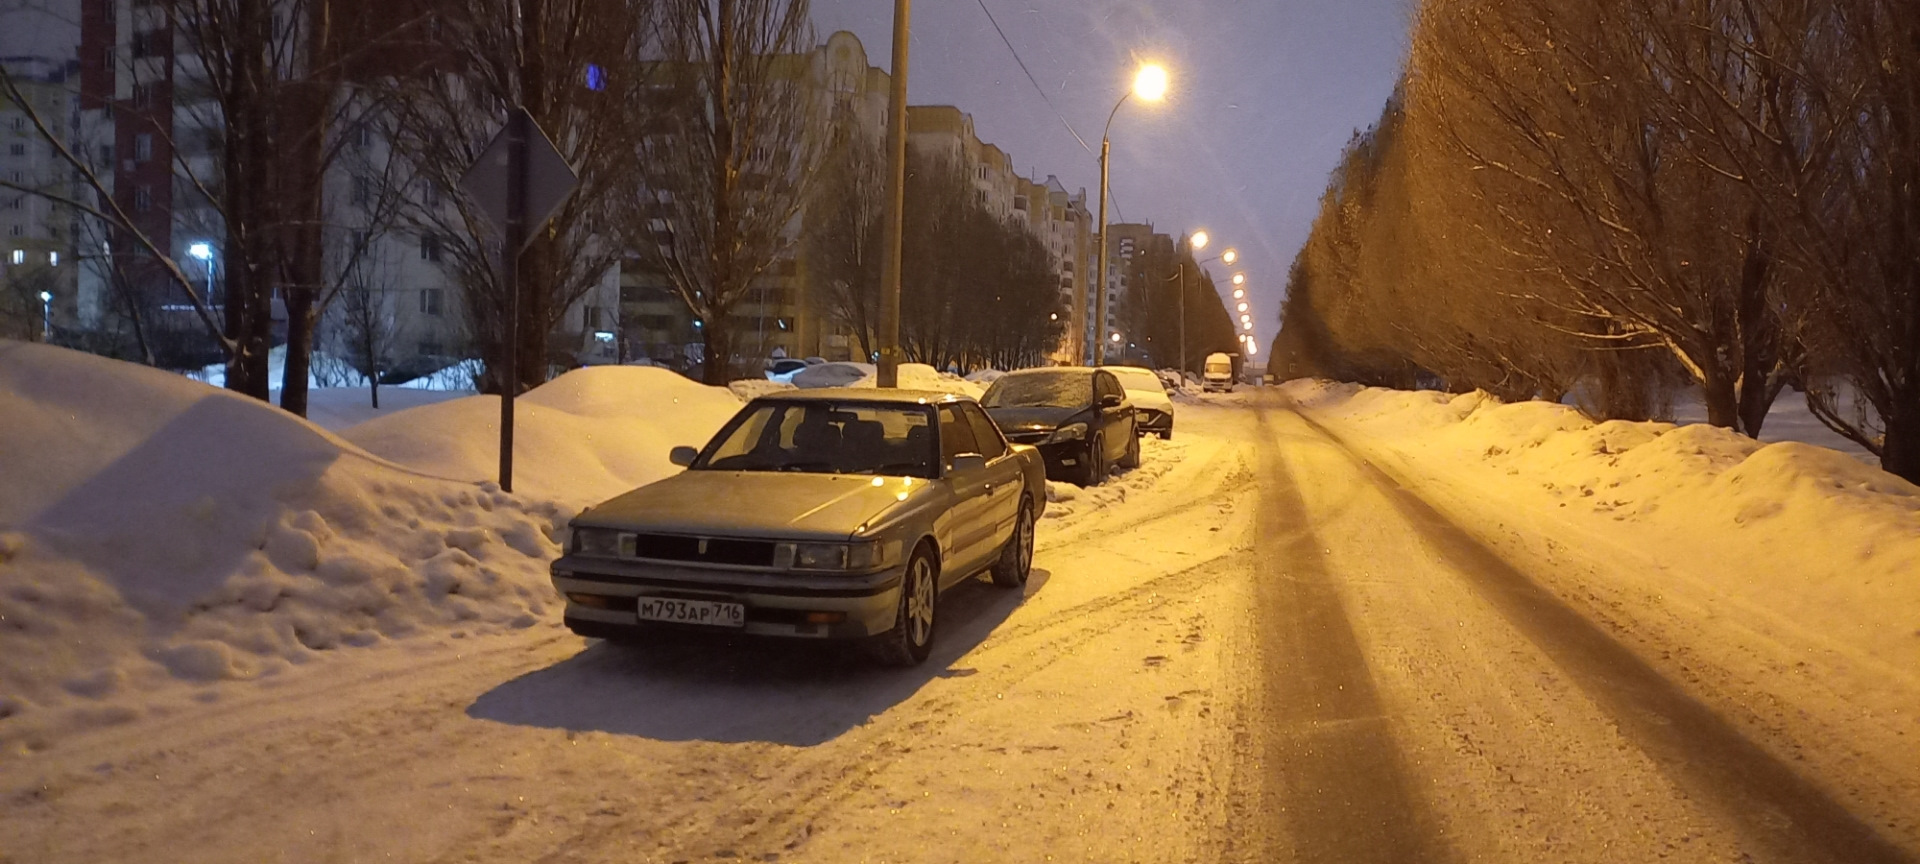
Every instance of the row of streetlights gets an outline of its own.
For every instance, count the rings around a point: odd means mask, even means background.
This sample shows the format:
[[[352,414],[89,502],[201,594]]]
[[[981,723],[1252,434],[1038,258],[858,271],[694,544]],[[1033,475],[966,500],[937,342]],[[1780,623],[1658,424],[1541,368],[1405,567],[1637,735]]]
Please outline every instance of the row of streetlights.
[[[1165,67],[1148,62],[1137,70],[1132,88],[1117,101],[1103,129],[1100,157],[1098,275],[1095,322],[1104,330],[1108,319],[1107,273],[1108,269],[1108,237],[1107,198],[1109,187],[1110,131],[1114,117],[1129,98],[1137,97],[1150,103],[1164,98],[1169,85],[1169,77]],[[1246,356],[1255,356],[1259,350],[1251,332],[1253,328],[1250,306],[1246,299],[1245,274],[1237,272],[1232,275],[1233,294],[1242,330],[1238,335]],[[1184,255],[1179,261],[1180,319],[1180,369],[1186,370],[1188,358],[1186,342]],[[1219,254],[1197,262],[1203,272],[1206,264],[1219,261],[1231,268],[1238,260],[1237,250],[1228,247]],[[1187,237],[1188,252],[1203,251],[1211,241],[1209,233],[1200,229]],[[1091,352],[1094,365],[1104,365],[1107,346],[1099,345]],[[1120,333],[1114,332],[1108,337],[1112,343],[1119,344],[1124,339]]]

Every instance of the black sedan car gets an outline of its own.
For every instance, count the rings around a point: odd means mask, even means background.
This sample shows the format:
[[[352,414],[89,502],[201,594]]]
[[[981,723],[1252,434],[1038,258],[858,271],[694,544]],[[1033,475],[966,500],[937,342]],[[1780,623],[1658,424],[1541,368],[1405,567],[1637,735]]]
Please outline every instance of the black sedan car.
[[[1044,458],[1048,476],[1086,486],[1100,484],[1114,466],[1133,468],[1140,464],[1139,417],[1117,377],[1103,369],[1079,367],[1058,367],[1017,371],[998,379],[979,401],[1010,441],[1037,447]]]

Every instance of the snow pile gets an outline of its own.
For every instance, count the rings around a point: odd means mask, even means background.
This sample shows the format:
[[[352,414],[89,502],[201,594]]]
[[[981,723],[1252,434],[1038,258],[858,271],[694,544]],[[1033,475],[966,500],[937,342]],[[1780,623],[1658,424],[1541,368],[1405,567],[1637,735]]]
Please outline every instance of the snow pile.
[[[567,376],[525,397],[522,470],[528,487],[562,493],[507,495],[488,482],[495,456],[487,425],[465,415],[498,402],[479,396],[403,411],[374,422],[368,440],[447,473],[438,477],[379,458],[331,432],[261,403],[172,374],[43,345],[0,342],[0,546],[0,749],[29,751],[48,745],[56,733],[133,719],[194,687],[194,698],[217,698],[216,682],[266,677],[334,650],[412,636],[447,638],[531,626],[556,612],[545,569],[573,504],[666,474],[665,448],[681,440],[702,441],[738,404],[729,394],[666,375],[692,389],[675,397],[671,381],[624,380],[616,373],[660,370],[592,370]],[[662,410],[674,398],[700,404],[683,411]]]
[[[1150,435],[1141,439],[1142,463],[1139,468],[1120,470],[1098,486],[1084,488],[1070,483],[1048,480],[1047,485],[1048,504],[1043,519],[1070,522],[1079,516],[1124,502],[1131,495],[1143,492],[1186,457],[1188,443],[1185,439],[1165,440]]]
[[[831,362],[813,366],[796,373],[792,380],[795,387],[806,389],[841,387],[867,388],[876,386],[877,368],[872,364],[848,362]],[[928,364],[904,363],[898,369],[900,389],[951,393],[978,398],[985,392],[985,385],[950,373],[940,372]]]
[[[363,386],[349,387],[319,388],[309,391],[307,418],[316,425],[337,432],[366,421],[416,407],[471,395],[473,391],[410,389],[386,386],[379,388],[379,408],[373,408],[369,389]]]
[[[1009,373],[1001,370],[988,368],[977,370],[965,376],[965,380],[984,386],[989,386]]]
[[[1284,389],[1307,412],[1375,458],[1403,466],[1462,495],[1559,518],[1580,530],[1614,537],[1622,545],[1686,567],[1724,596],[1794,620],[1850,644],[1870,656],[1920,667],[1920,500],[1920,487],[1838,452],[1797,442],[1762,443],[1714,426],[1615,421],[1596,423],[1570,407],[1540,401],[1506,404],[1486,394],[1406,392],[1296,380]]]
[[[674,473],[667,454],[676,445],[701,446],[740,409],[740,400],[726,389],[699,384],[663,367],[595,366],[572,371],[516,399],[514,484],[516,493],[558,501],[564,509],[577,510]],[[426,474],[477,483],[497,477],[499,398],[481,395],[432,404],[372,420],[344,431],[343,437],[372,454]]]

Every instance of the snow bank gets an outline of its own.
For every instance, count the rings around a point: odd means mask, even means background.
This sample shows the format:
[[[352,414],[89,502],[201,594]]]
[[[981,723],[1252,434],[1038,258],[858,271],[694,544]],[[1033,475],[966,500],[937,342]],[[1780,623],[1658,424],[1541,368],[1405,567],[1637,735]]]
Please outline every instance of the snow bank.
[[[668,369],[632,366],[596,366],[573,370],[515,400],[515,492],[550,499],[574,511],[679,471],[667,459],[672,446],[702,446],[740,407],[740,401],[726,389],[698,384]],[[399,412],[347,429],[342,436],[370,453],[427,474],[477,483],[497,476],[499,397],[470,396]]]
[[[1799,442],[1762,443],[1714,426],[1614,421],[1596,423],[1570,407],[1538,401],[1506,404],[1484,393],[1459,395],[1394,391],[1315,381],[1293,381],[1283,387],[1314,418],[1422,474],[1486,501],[1553,513],[1584,530],[1597,532],[1665,561],[1680,562],[1722,596],[1800,621],[1813,631],[1842,640],[1860,652],[1913,670],[1920,665],[1920,488],[1845,454]]]
[[[742,403],[765,395],[796,389],[794,385],[787,382],[760,378],[756,379],[741,379],[730,382],[728,388]]]
[[[308,419],[318,426],[337,432],[374,418],[425,405],[471,395],[472,391],[413,389],[390,386],[379,387],[379,409],[372,407],[369,390],[366,386],[350,387],[317,388],[309,392]]]
[[[191,688],[195,698],[217,695],[216,682],[267,677],[333,650],[409,637],[444,638],[532,626],[556,611],[544,568],[572,506],[666,474],[666,446],[703,439],[739,405],[725,390],[700,387],[662,370],[604,368],[572,373],[524,397],[521,472],[530,494],[507,495],[488,482],[495,458],[488,418],[497,420],[497,401],[477,396],[398,412],[339,436],[267,405],[173,374],[42,345],[0,341],[0,561],[0,748],[17,752],[47,746],[62,732],[133,719]],[[394,453],[392,462],[351,443],[354,436]]]
[[[1047,481],[1048,505],[1042,520],[1059,520],[1064,524],[1070,523],[1085,515],[1124,502],[1131,496],[1144,492],[1186,457],[1188,443],[1185,439],[1163,440],[1153,436],[1141,438],[1142,464],[1139,468],[1120,470],[1098,486],[1084,488],[1070,483]]]

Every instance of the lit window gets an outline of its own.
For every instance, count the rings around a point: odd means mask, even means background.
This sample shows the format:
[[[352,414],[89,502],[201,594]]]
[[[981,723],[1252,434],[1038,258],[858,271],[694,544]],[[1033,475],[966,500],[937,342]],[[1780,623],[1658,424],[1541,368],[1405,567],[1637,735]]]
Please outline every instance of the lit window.
[[[59,266],[59,254],[56,250],[48,253],[49,257],[49,266]]]
[[[151,133],[140,133],[135,136],[135,161],[140,162],[146,162],[152,159],[153,140]]]
[[[25,250],[16,249],[11,252],[11,263],[17,265],[24,264],[25,260]]]

